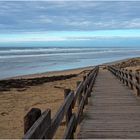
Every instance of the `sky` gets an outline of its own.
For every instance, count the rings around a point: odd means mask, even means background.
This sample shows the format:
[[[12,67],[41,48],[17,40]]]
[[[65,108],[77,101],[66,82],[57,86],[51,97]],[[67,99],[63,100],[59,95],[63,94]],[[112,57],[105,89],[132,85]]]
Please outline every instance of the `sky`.
[[[126,47],[134,45],[135,46],[140,46],[140,1],[0,1],[0,47],[21,46],[21,47],[36,46],[71,46],[126,46]]]

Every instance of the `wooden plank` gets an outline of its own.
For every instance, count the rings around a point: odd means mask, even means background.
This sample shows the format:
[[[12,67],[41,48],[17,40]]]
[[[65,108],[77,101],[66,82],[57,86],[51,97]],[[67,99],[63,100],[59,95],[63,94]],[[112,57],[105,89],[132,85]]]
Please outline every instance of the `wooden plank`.
[[[98,67],[94,67],[96,68],[89,72],[89,74],[88,74],[77,88],[77,89],[75,93],[75,96],[73,91],[70,92],[70,89],[65,89],[64,92],[64,97],[65,97],[64,101],[55,115],[51,121],[51,117],[50,110],[45,111],[41,116],[41,110],[39,109],[33,109],[26,115],[24,119],[25,123],[25,133],[26,133],[23,138],[26,139],[42,139],[46,138],[46,139],[50,138],[54,138],[53,137],[64,117],[65,114],[66,116],[66,122],[67,128],[65,133],[64,138],[73,138],[73,135],[80,118],[82,114],[85,102],[88,101],[88,96],[91,90],[93,82],[95,81],[95,76],[96,78],[97,74],[99,68]],[[76,101],[80,94],[81,98],[81,100],[79,100],[79,106],[77,116],[73,115],[75,114],[72,115],[72,109],[75,105]],[[83,91],[84,91],[84,95],[82,96],[81,96]]]
[[[84,97],[82,97],[79,108],[78,107],[78,111],[76,115],[76,122],[79,123],[80,122],[82,117],[83,117],[83,113],[84,103]]]
[[[51,121],[51,112],[49,109],[45,111],[45,113],[44,111],[40,117],[33,125],[29,130],[24,136],[23,139],[39,139],[46,138],[46,139],[50,138],[50,134],[49,131],[50,133]]]
[[[66,125],[68,126],[70,120],[72,115],[72,104],[73,106],[72,102],[71,104],[67,111],[66,112]],[[65,100],[71,91],[70,89],[65,89],[64,92],[64,98]],[[74,94],[74,93],[73,92],[73,94]]]
[[[140,138],[140,107],[140,98],[136,97],[129,88],[121,84],[121,82],[114,77],[111,73],[106,70],[100,70],[91,95],[91,98],[89,98],[89,103],[84,112],[84,119],[81,124],[80,129],[80,131],[78,135],[78,138],[108,138]]]
[[[88,118],[87,120],[93,120],[98,122],[101,121],[101,122],[104,121],[109,121],[114,120],[115,121],[119,120],[123,120],[127,121],[125,120],[129,121],[134,120],[135,121],[139,121],[139,119],[140,113],[134,114],[136,113],[127,114],[123,114],[123,115],[120,113],[111,113],[113,114],[104,113],[100,114],[102,113],[96,113],[92,114],[94,113],[89,114],[89,112],[87,116],[85,113],[85,117]],[[85,120],[82,121],[86,122],[86,120]]]
[[[64,117],[65,114],[68,110],[72,103],[74,99],[74,95],[72,91],[70,94],[69,92],[69,94],[66,98],[61,106],[55,115],[52,120],[51,130],[52,134],[51,132],[51,137],[52,139],[56,131]]]
[[[41,110],[38,108],[32,108],[26,115],[24,118],[24,134],[26,134],[26,133],[32,126],[35,122],[41,115]]]
[[[74,113],[71,118],[67,128],[64,134],[63,139],[70,139],[74,138],[74,134],[73,136],[74,132],[74,131],[76,123],[76,117]]]
[[[85,124],[82,128],[81,126],[81,129],[88,130],[96,130],[101,131],[106,130],[110,131],[114,130],[119,131],[117,130],[125,131],[123,130],[128,131],[132,132],[131,131],[133,130],[134,131],[140,131],[140,127],[139,123],[132,123],[134,122],[130,123],[126,122],[128,123],[110,123],[112,124],[108,123],[104,123],[104,126],[103,123],[97,123],[91,124],[93,123],[87,123],[86,121],[86,126]]]
[[[81,82],[77,82],[77,88],[75,92],[74,101],[74,106],[76,102],[77,100],[77,104],[79,107],[82,96],[83,85],[83,81]]]
[[[79,139],[94,139],[92,138],[97,139],[109,139],[107,138],[114,139],[134,139],[135,136],[135,139],[139,139],[139,135],[140,131],[131,131],[131,134],[130,131],[87,131],[84,133],[79,135]]]

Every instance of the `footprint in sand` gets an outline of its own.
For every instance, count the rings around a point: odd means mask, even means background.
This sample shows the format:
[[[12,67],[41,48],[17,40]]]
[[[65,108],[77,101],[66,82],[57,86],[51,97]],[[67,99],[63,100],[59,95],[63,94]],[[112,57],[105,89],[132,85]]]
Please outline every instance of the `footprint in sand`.
[[[2,112],[1,115],[4,116],[10,114],[7,112]]]

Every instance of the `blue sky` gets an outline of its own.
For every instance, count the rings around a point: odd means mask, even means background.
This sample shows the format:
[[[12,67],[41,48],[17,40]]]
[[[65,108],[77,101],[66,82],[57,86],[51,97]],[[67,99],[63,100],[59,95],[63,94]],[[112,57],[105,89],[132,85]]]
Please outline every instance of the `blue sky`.
[[[133,45],[140,46],[140,1],[0,1],[0,46],[63,46],[79,46],[83,45],[92,46],[100,46],[104,45],[109,46],[109,45],[114,46],[131,46]]]

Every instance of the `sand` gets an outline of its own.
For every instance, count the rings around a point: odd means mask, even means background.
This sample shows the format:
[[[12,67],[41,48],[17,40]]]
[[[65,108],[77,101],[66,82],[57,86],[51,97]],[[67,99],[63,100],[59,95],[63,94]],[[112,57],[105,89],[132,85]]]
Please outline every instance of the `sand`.
[[[86,67],[88,68],[84,68],[72,70],[44,73],[40,74],[26,75],[27,76],[12,77],[15,79],[19,79],[23,78],[28,80],[29,78],[33,78],[57,76],[73,74],[77,74],[77,76],[69,79],[55,81],[51,82],[43,83],[38,85],[32,86],[30,86],[27,88],[19,90],[20,89],[14,88],[10,89],[10,91],[0,91],[0,138],[2,139],[7,138],[7,139],[11,138],[13,139],[18,138],[22,138],[24,129],[23,126],[23,119],[24,117],[30,109],[34,107],[39,108],[43,111],[47,109],[48,108],[50,108],[52,112],[52,118],[60,106],[64,99],[63,92],[65,88],[69,88],[73,90],[77,89],[76,88],[76,83],[77,81],[81,81],[83,77],[88,71],[85,70],[89,70],[93,67]],[[128,60],[122,60],[114,62],[108,63],[109,64],[116,64],[124,67],[128,69],[132,69],[134,71],[140,68],[139,61],[131,59],[126,59]],[[56,134],[55,138],[62,138],[62,137],[64,130],[64,126],[65,122],[64,119],[61,125],[61,126]],[[134,64],[129,62],[133,62],[129,60],[133,60]],[[137,61],[139,63],[134,63]]]
[[[75,77],[69,79],[56,81],[52,82],[49,82],[34,86],[31,86],[23,90],[24,91],[14,88],[10,89],[10,91],[0,91],[0,138],[7,138],[13,139],[18,138],[22,138],[24,129],[23,126],[23,119],[26,114],[30,109],[35,107],[39,108],[43,111],[47,109],[48,108],[50,108],[52,112],[52,116],[54,115],[60,106],[63,101],[64,97],[63,95],[64,91],[65,88],[69,88],[73,90],[76,88],[76,82],[82,80],[84,73],[80,73],[85,70],[92,69],[90,68],[84,68],[80,69],[72,70],[67,71],[55,72],[43,74],[24,76],[21,77],[26,79],[36,77],[60,75],[75,74],[80,74]],[[61,138],[64,130],[64,123],[63,121],[62,126],[57,133],[55,138]]]

